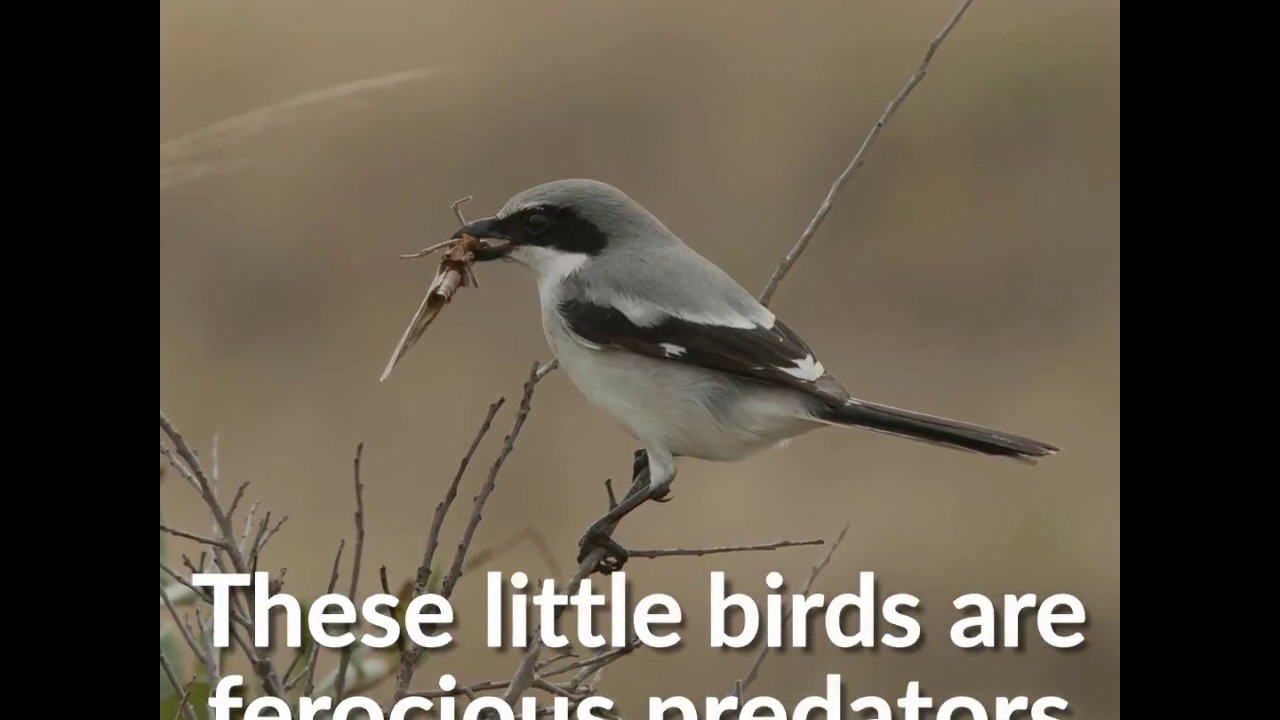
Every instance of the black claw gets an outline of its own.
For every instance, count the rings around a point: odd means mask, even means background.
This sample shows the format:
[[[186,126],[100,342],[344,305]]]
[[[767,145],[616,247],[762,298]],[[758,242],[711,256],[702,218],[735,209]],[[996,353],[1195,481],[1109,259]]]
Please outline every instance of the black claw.
[[[580,540],[580,548],[577,560],[580,564],[594,549],[602,549],[605,554],[595,568],[595,572],[607,575],[622,569],[629,557],[628,551],[615,541],[599,527],[593,525],[586,532]]]
[[[650,499],[655,502],[664,504],[669,502],[674,498],[668,486],[652,496]]]

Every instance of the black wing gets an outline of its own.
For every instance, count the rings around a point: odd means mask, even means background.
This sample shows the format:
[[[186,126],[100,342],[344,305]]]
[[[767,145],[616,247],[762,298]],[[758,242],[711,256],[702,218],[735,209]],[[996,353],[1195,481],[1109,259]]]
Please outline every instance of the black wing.
[[[571,331],[587,342],[600,347],[622,349],[650,357],[703,367],[762,382],[787,386],[809,393],[827,394],[830,378],[807,345],[778,319],[770,329],[756,325],[746,328],[704,324],[666,315],[656,326],[638,326],[618,309],[579,298],[563,300],[558,306],[561,316]]]

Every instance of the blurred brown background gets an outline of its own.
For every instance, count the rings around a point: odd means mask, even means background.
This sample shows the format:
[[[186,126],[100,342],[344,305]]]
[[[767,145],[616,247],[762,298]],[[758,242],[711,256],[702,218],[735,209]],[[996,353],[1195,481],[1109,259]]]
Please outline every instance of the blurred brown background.
[[[446,237],[455,227],[449,203],[470,193],[469,215],[489,214],[517,190],[555,177],[594,177],[620,186],[755,293],[809,220],[832,182],[956,6],[953,0],[828,2],[364,2],[206,0],[160,6],[160,406],[205,454],[217,433],[224,484],[252,480],[250,496],[291,517],[267,558],[298,595],[321,591],[338,538],[351,536],[353,447],[364,440],[368,530],[363,589],[372,592],[382,563],[398,581],[416,566],[432,511],[488,404],[501,393],[509,401],[474,464],[448,532],[456,533],[510,422],[529,363],[546,357],[531,279],[514,265],[479,267],[481,289],[465,289],[386,383],[377,380],[436,265],[395,258]],[[914,653],[822,650],[771,657],[753,692],[791,701],[823,690],[823,672],[844,673],[852,693],[897,698],[914,679],[932,696],[1063,695],[1080,718],[1119,718],[1119,154],[1119,3],[978,0],[938,53],[927,77],[897,114],[772,304],[856,395],[1005,428],[1058,443],[1066,451],[1034,468],[865,433],[824,430],[737,466],[685,461],[670,504],[645,507],[618,535],[630,547],[694,546],[833,535],[850,522],[849,537],[814,589],[829,593],[856,589],[858,571],[876,570],[884,594],[906,590],[924,600],[925,646]],[[605,421],[558,372],[541,384],[531,417],[490,501],[476,550],[532,526],[570,568],[580,531],[604,509],[603,478],[626,479],[634,442]],[[707,572],[725,568],[741,589],[762,593],[764,573],[779,569],[797,590],[822,549],[630,563],[635,592],[672,592],[689,617],[681,653],[641,652],[607,674],[604,687],[625,713],[641,711],[647,694],[723,695],[750,664],[750,655],[705,648]],[[952,597],[967,592],[1075,592],[1091,613],[1086,651],[1057,652],[1033,638],[1026,653],[965,654],[947,643]],[[426,690],[446,670],[471,681],[509,675],[516,659],[483,648],[483,570],[474,571],[459,586],[460,647],[425,664],[416,684]],[[423,67],[431,72],[397,85],[279,115],[233,143],[203,145],[181,138],[210,124],[328,86]],[[207,524],[190,488],[164,483],[160,503],[173,524],[203,530]],[[527,542],[484,569],[552,573]]]

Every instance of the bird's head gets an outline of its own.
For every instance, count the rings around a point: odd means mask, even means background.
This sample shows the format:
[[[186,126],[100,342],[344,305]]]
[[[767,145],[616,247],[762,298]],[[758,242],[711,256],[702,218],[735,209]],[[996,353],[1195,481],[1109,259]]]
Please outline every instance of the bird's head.
[[[470,235],[481,241],[482,246],[475,254],[476,261],[510,260],[529,267],[540,275],[561,274],[623,244],[633,245],[666,235],[667,231],[655,217],[620,190],[600,181],[580,179],[566,179],[540,184],[516,194],[495,215],[470,222],[455,233],[454,238]]]

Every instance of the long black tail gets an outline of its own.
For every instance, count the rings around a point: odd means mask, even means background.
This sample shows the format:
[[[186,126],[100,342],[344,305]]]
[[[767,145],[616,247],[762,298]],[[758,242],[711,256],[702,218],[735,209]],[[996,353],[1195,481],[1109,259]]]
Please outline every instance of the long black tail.
[[[1059,448],[1044,442],[977,425],[860,400],[851,400],[846,403],[823,406],[818,412],[818,420],[835,425],[861,428],[942,446],[990,455],[1008,457],[1034,463],[1036,458],[1048,456],[1058,452]]]

